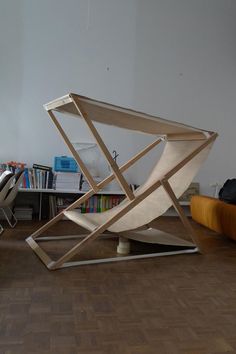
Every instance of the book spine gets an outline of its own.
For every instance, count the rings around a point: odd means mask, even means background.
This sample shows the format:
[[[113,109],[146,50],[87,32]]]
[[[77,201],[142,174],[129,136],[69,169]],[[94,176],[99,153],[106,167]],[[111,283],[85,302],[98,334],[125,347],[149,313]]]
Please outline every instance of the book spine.
[[[52,171],[49,171],[48,174],[49,174],[48,177],[48,184],[47,188],[49,189],[53,189],[54,187],[53,183],[54,185],[56,178],[56,175],[55,177],[55,181],[54,179],[54,175]]]
[[[42,165],[38,164],[33,164],[33,168],[46,171],[51,171],[52,169],[52,167]]]
[[[24,172],[25,171],[26,186],[26,188],[30,188],[29,176],[28,169],[29,168],[25,168]]]
[[[100,194],[97,198],[97,212],[100,213],[101,211],[101,196]]]
[[[26,188],[26,171],[24,171],[23,180],[22,182],[23,188]]]
[[[93,208],[95,214],[97,211],[97,196],[96,195],[92,198],[94,198],[94,202],[93,204],[94,210]]]

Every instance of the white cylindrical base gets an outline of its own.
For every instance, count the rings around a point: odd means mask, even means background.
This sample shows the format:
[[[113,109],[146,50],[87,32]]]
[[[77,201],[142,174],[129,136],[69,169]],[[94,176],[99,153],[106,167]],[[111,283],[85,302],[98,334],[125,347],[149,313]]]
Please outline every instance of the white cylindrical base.
[[[130,253],[130,241],[128,239],[121,237],[119,237],[119,243],[117,247],[117,253],[122,255],[126,255]]]

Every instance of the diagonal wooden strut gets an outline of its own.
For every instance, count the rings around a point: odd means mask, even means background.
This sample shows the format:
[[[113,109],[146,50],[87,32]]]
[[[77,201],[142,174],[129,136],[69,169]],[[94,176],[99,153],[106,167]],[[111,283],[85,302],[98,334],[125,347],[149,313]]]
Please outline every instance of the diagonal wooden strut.
[[[179,202],[174,193],[172,189],[168,180],[166,179],[164,179],[160,181],[162,185],[165,190],[173,203],[173,205],[182,222],[188,233],[193,242],[197,245],[199,250],[200,250],[200,246],[195,234],[195,232],[190,223],[184,212],[182,207],[180,206]]]
[[[94,137],[100,149],[104,155],[108,162],[115,175],[118,182],[125,193],[130,200],[134,200],[134,195],[116,163],[113,159],[110,153],[99,134],[93,123],[89,117],[87,115],[81,108],[74,95],[70,93],[70,95],[75,106],[79,114],[84,120]]]
[[[89,183],[92,189],[96,192],[98,191],[98,189],[95,182],[94,182],[93,178],[85,165],[82,160],[79,156],[77,152],[71,143],[65,132],[59,123],[52,111],[48,111],[48,113],[50,117],[60,133],[64,141],[68,147],[75,159],[79,165],[81,169]]]

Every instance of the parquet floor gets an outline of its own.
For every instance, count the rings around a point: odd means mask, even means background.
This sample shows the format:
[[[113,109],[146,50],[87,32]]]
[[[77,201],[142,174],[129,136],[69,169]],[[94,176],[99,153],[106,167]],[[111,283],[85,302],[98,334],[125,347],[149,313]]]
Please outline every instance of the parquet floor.
[[[7,229],[0,238],[0,354],[161,354],[205,354],[236,353],[236,243],[217,235],[193,223],[205,254],[182,255],[141,260],[79,267],[50,272],[46,269],[23,240],[39,226],[39,222],[19,222],[15,230]],[[177,234],[182,232],[182,226],[178,219],[164,217],[152,225]],[[63,220],[51,233],[71,234],[74,230]]]

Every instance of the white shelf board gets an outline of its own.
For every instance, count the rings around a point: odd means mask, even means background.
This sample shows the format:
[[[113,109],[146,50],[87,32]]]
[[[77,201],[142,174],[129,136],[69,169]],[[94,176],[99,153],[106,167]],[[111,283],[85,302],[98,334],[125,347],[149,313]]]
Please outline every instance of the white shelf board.
[[[44,189],[26,188],[19,188],[19,192],[38,192],[47,193],[51,193],[74,194],[84,194],[89,191],[78,190],[64,189],[57,189],[59,190],[53,189]],[[124,192],[121,190],[103,190],[98,192],[94,194],[114,195],[112,194],[120,195],[124,195]],[[190,201],[179,201],[180,205],[184,206],[188,206],[190,205]]]
[[[24,188],[19,188],[19,192],[29,192],[52,193],[56,194],[60,193],[65,194],[84,194],[88,192],[88,191],[79,190],[63,189],[59,190],[53,189],[42,189]],[[124,192],[120,190],[120,191],[107,190],[98,191],[98,192],[94,194],[114,195],[112,194],[120,195],[124,195]]]

